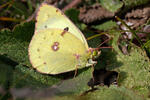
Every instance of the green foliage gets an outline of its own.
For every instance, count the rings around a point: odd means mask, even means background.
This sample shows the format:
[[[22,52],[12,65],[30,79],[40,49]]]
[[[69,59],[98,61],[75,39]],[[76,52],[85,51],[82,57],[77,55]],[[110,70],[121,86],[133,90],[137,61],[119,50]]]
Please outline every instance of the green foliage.
[[[110,86],[109,88],[107,87],[103,87],[97,88],[99,89],[92,92],[87,93],[86,95],[78,96],[74,97],[76,96],[58,96],[51,99],[54,100],[143,100],[145,99],[141,97],[135,93],[131,90],[127,89],[128,88],[122,87]]]
[[[61,77],[61,76],[54,77],[47,75],[42,74],[38,72],[32,68],[28,68],[20,64],[20,65],[15,66],[15,70],[13,72],[13,80],[11,81],[12,85],[11,83],[11,88],[19,88],[28,87],[32,87],[33,89],[46,88],[52,86],[54,84],[55,84],[60,81]]]
[[[13,71],[13,69],[10,65],[6,64],[1,61],[0,62],[0,86],[5,87],[7,90],[9,87],[9,83],[12,79],[13,76],[9,76],[12,75]]]
[[[12,10],[14,15],[13,15],[14,17],[16,13],[17,14],[21,16],[22,15],[24,15],[24,17],[30,16],[27,14],[30,14],[32,12],[29,13],[27,7],[26,9],[25,5],[20,2],[14,2],[11,8],[10,7],[11,12]]]
[[[65,12],[65,16],[66,14],[69,18],[70,19],[75,23],[79,23],[78,17],[79,13],[79,11],[75,9],[70,9],[66,11]]]
[[[119,86],[101,87],[97,86],[98,90],[93,91],[81,96],[80,95],[84,93],[90,89],[87,84],[92,77],[92,68],[86,68],[78,70],[77,76],[73,79],[74,72],[66,73],[54,76],[50,75],[42,74],[38,72],[32,68],[28,58],[28,46],[34,32],[34,22],[27,22],[16,26],[12,31],[8,29],[4,29],[0,31],[0,87],[2,87],[6,90],[13,89],[22,89],[26,87],[28,88],[32,88],[30,96],[22,97],[28,100],[34,100],[35,97],[37,97],[35,100],[42,98],[41,100],[46,100],[45,96],[38,97],[39,93],[48,93],[48,98],[52,98],[52,100],[108,100],[143,100],[149,96],[150,78],[150,72],[149,74],[150,67],[150,63],[149,59],[146,54],[141,48],[134,45],[135,44],[130,44],[131,48],[128,55],[123,54],[118,47],[118,39],[121,35],[116,28],[118,28],[115,22],[110,19],[103,23],[96,25],[91,25],[92,28],[99,30],[106,31],[113,38],[108,44],[114,48],[112,49],[102,49],[100,57],[97,60],[98,62],[94,69],[106,68],[107,70],[111,70],[115,71],[119,73],[118,82]],[[133,7],[139,5],[144,4],[149,2],[149,0],[122,0],[124,1],[114,0],[99,0],[102,5],[109,10],[113,12],[117,12],[123,5],[123,1],[125,3],[125,7]],[[95,32],[88,29],[86,25],[82,23],[78,20],[79,11],[75,9],[71,9],[65,12],[68,17],[81,29],[86,37],[89,37],[95,35]],[[19,3],[15,3],[11,8],[12,11],[14,9],[12,16],[16,16],[14,14],[25,15],[25,17],[30,16],[28,12],[32,12],[32,8],[30,4],[30,0],[29,0],[28,5],[30,5],[30,10],[27,9]],[[101,39],[97,37],[88,41],[90,47],[97,47],[101,43]],[[145,46],[150,53],[150,41],[145,42]],[[93,1],[89,0],[88,3],[93,5]],[[13,61],[10,64],[9,60]],[[6,95],[2,97],[5,98]]]
[[[150,65],[149,58],[147,56],[145,51],[144,51],[140,48],[132,44],[131,47],[130,54],[128,55],[124,55],[120,50],[117,45],[117,43],[119,35],[118,35],[119,33],[114,31],[115,35],[116,34],[114,39],[112,45],[117,53],[116,57],[118,62],[120,62],[123,64],[120,66],[116,66],[116,64],[107,66],[108,69],[114,69],[120,73],[119,80],[119,85],[127,87],[131,89],[133,89],[146,97],[149,95],[150,78],[149,80],[150,75],[149,71],[150,69]]]
[[[123,2],[122,2],[119,0],[99,0],[100,3],[103,7],[112,12],[116,12],[123,6]]]
[[[87,5],[91,5],[95,4],[96,1],[97,3],[97,0],[83,0],[82,3]]]
[[[0,53],[1,55],[5,55],[9,58],[19,63],[29,66],[31,66],[28,59],[28,47],[29,43],[34,31],[34,23],[32,22],[28,23],[24,23],[20,25],[16,26],[16,27],[13,31],[7,30],[9,29],[5,29],[1,31],[0,32]]]
[[[111,29],[115,27],[117,27],[117,26],[116,22],[115,22],[111,20],[107,21],[101,24],[97,25],[93,25],[92,28],[94,28],[100,30],[106,31]]]
[[[144,44],[144,48],[145,47],[147,51],[147,54],[150,58],[150,40],[149,40]]]
[[[133,7],[146,4],[149,2],[150,2],[149,0],[123,0],[126,8],[129,9],[130,8],[131,9]]]
[[[70,20],[73,21],[74,24],[79,28],[83,30],[86,26],[86,25],[80,22],[78,18],[80,12],[78,11],[80,10],[75,9],[71,8],[73,9],[70,9],[66,11],[65,10],[65,15],[67,15]]]
[[[86,95],[82,97],[78,100],[88,100],[86,99],[91,100],[144,100],[144,99],[136,94],[132,91],[128,89],[127,89],[124,87],[120,87],[110,86],[109,88],[107,87],[103,87],[99,88],[99,90],[94,91],[96,92],[89,93]]]
[[[56,86],[56,88],[59,92],[57,94],[58,96],[73,95],[78,95],[91,88],[88,87],[90,86],[87,86],[88,81],[92,78],[92,70],[94,70],[90,67],[91,68],[87,68],[79,70],[78,71],[78,76],[77,76],[74,78],[66,80]]]
[[[98,0],[103,7],[112,12],[118,12],[118,10],[120,13],[120,14],[124,12],[129,10],[130,9],[141,5],[148,4],[150,1],[148,0],[122,0],[124,1],[116,0]],[[120,12],[119,10],[122,8],[123,7],[123,8]],[[124,5],[124,7],[122,6]]]
[[[130,10],[139,6],[141,6],[142,8],[142,6],[150,3],[150,0],[123,0],[124,7],[123,8],[119,13],[120,15]]]

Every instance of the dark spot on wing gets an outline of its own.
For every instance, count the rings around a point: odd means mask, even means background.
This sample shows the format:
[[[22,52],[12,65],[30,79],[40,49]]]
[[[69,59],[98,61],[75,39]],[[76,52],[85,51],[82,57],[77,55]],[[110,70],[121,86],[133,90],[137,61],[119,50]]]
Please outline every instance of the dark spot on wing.
[[[47,28],[47,25],[43,26],[46,28]]]
[[[78,54],[73,54],[73,57],[74,55],[76,59],[79,60],[81,56]]]
[[[64,28],[65,31],[68,31],[69,29],[69,27]]]
[[[64,30],[61,34],[61,36],[64,36],[65,33],[68,32],[69,28],[67,27],[65,28],[64,29]]]
[[[55,33],[51,32],[51,36],[52,35]]]
[[[53,51],[57,51],[59,48],[59,42],[54,42],[52,46],[51,47]]]
[[[46,63],[47,62],[42,63],[45,65]]]
[[[38,47],[37,51],[39,52],[40,50]]]
[[[48,13],[47,15],[48,19],[50,16]]]

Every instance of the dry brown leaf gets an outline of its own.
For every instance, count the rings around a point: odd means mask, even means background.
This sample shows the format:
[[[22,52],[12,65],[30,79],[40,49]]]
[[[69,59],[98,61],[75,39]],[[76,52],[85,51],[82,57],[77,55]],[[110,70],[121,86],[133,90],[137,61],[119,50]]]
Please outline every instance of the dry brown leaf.
[[[102,7],[100,4],[95,4],[95,5],[88,7],[84,7],[80,9],[79,19],[85,23],[90,23],[95,21],[104,19],[105,18],[110,18],[114,16],[114,13],[111,12]]]

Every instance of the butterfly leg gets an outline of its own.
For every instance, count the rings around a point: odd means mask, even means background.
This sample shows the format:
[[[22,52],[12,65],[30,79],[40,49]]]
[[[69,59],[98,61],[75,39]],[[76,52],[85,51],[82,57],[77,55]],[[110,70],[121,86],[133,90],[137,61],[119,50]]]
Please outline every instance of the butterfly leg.
[[[90,65],[92,66],[92,75],[93,83],[95,81],[94,78],[94,65]]]
[[[76,76],[78,68],[79,65],[80,67],[80,55],[78,54],[74,54],[74,55],[76,59],[78,64],[75,66],[75,71],[74,78]]]
[[[78,68],[79,65],[74,66],[76,67],[75,70],[74,78],[75,78],[77,74]]]
[[[97,64],[97,61],[93,61],[92,59],[89,59],[88,63],[86,65],[87,67],[90,66]]]
[[[95,64],[91,65],[92,69],[92,77],[91,81],[93,81],[92,84],[93,82],[93,86],[90,88],[94,89],[95,78],[94,75],[94,65]]]

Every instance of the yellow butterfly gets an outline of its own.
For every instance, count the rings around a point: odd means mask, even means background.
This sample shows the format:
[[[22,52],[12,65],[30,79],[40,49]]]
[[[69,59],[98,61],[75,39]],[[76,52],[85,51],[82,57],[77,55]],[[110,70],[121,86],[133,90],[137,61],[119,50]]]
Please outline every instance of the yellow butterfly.
[[[63,12],[62,12],[57,8],[51,5],[49,5],[45,3],[44,3],[40,6],[39,10],[37,14],[35,32],[30,43],[28,53],[29,51],[29,58],[32,65],[38,71],[42,73],[51,74],[58,74],[74,70],[78,68],[85,68],[83,67],[94,65],[96,62],[91,59],[99,54],[95,49],[89,48],[86,40],[81,31],[65,16]],[[96,55],[92,55],[95,53],[96,51]]]

